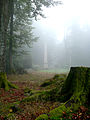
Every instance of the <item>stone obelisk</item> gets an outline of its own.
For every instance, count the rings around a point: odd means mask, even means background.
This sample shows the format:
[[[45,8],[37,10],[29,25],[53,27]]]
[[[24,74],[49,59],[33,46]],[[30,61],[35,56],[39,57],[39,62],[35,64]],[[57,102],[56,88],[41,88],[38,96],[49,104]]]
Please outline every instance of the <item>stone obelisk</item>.
[[[47,43],[44,43],[44,69],[48,69],[48,65],[47,52]]]

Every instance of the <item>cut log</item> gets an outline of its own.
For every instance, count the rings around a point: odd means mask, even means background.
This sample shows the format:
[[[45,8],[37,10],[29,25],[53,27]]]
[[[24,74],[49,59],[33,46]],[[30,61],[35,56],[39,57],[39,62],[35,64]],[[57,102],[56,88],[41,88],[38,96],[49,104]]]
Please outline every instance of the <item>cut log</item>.
[[[0,75],[0,88],[4,88],[5,90],[9,90],[11,88],[16,88],[18,87],[14,85],[7,80],[7,78],[6,73],[1,72]]]

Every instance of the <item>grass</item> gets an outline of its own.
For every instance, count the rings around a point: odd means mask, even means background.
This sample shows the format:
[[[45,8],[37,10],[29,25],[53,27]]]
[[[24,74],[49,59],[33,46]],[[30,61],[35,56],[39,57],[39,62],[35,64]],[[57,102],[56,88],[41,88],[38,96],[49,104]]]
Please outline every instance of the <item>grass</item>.
[[[40,70],[40,72],[44,72],[53,73],[58,73],[59,74],[64,73],[68,73],[69,71],[69,69],[48,69],[46,70]]]

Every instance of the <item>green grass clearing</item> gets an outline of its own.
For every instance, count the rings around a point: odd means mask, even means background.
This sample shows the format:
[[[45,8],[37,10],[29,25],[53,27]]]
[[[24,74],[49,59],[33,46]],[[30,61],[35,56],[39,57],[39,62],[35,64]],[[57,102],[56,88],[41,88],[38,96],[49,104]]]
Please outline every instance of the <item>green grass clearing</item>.
[[[40,70],[40,72],[44,72],[53,73],[61,73],[59,74],[64,73],[68,73],[69,71],[69,69],[47,69],[45,70]]]

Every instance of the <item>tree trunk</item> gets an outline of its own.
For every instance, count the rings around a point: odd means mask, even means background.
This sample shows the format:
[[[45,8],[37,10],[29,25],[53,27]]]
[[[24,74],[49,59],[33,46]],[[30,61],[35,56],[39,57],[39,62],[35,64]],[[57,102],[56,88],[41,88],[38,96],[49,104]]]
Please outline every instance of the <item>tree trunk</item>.
[[[1,9],[0,14],[0,88],[5,88],[5,90],[7,90],[12,87],[15,88],[17,87],[11,84],[11,83],[7,81],[6,72],[5,74],[6,70],[6,51],[7,43],[6,45],[7,39],[7,29],[9,18],[9,9],[10,1],[8,0],[1,0],[0,3],[0,11]]]
[[[60,95],[61,93],[61,98],[59,98],[63,101],[65,101],[69,100],[74,102],[75,103],[79,103],[80,105],[84,105],[88,104],[89,106],[90,96],[90,68],[86,67],[71,67],[71,69],[67,78],[63,86]]]
[[[50,119],[53,120],[57,120],[55,119],[59,120],[61,116],[62,118],[64,114],[63,115],[64,111],[67,115],[72,116],[72,112],[69,112],[72,110],[73,112],[78,111],[78,112],[83,111],[81,112],[88,110],[87,108],[90,108],[90,68],[84,67],[71,67],[71,69],[67,78],[62,88],[60,95],[60,100],[65,103],[62,104],[62,105],[55,109],[49,112],[49,114],[48,114]],[[82,112],[81,114],[83,115]],[[82,120],[84,120],[83,118]]]
[[[87,111],[90,106],[90,68],[86,67],[71,67],[70,71],[66,80],[60,92],[60,101],[64,102],[59,107],[52,110],[48,113],[48,115],[45,114],[44,118],[43,119],[43,115],[42,115],[35,119],[36,120],[43,120],[41,119],[46,120],[47,118],[47,120],[51,119],[49,120],[59,120],[64,118],[64,120],[67,120],[72,119],[72,115],[76,115],[72,113],[75,112],[77,112],[78,110],[78,112],[75,117],[74,119],[75,119],[80,120],[82,119],[82,120],[86,120],[86,118],[82,118],[83,117],[85,117],[86,113],[86,109]],[[80,119],[79,118],[80,117],[79,113],[81,113],[81,118]],[[65,117],[67,116],[68,118]],[[84,113],[84,116],[83,115]]]
[[[11,88],[18,88],[16,86],[10,83],[7,79],[7,78],[6,74],[2,72],[1,74],[0,72],[0,88],[4,88],[5,90],[9,90]]]
[[[12,59],[12,50],[13,36],[13,20],[14,8],[14,4],[13,0],[11,0],[10,3],[10,33],[9,46],[9,72],[11,75],[12,71],[12,64],[13,66]]]

